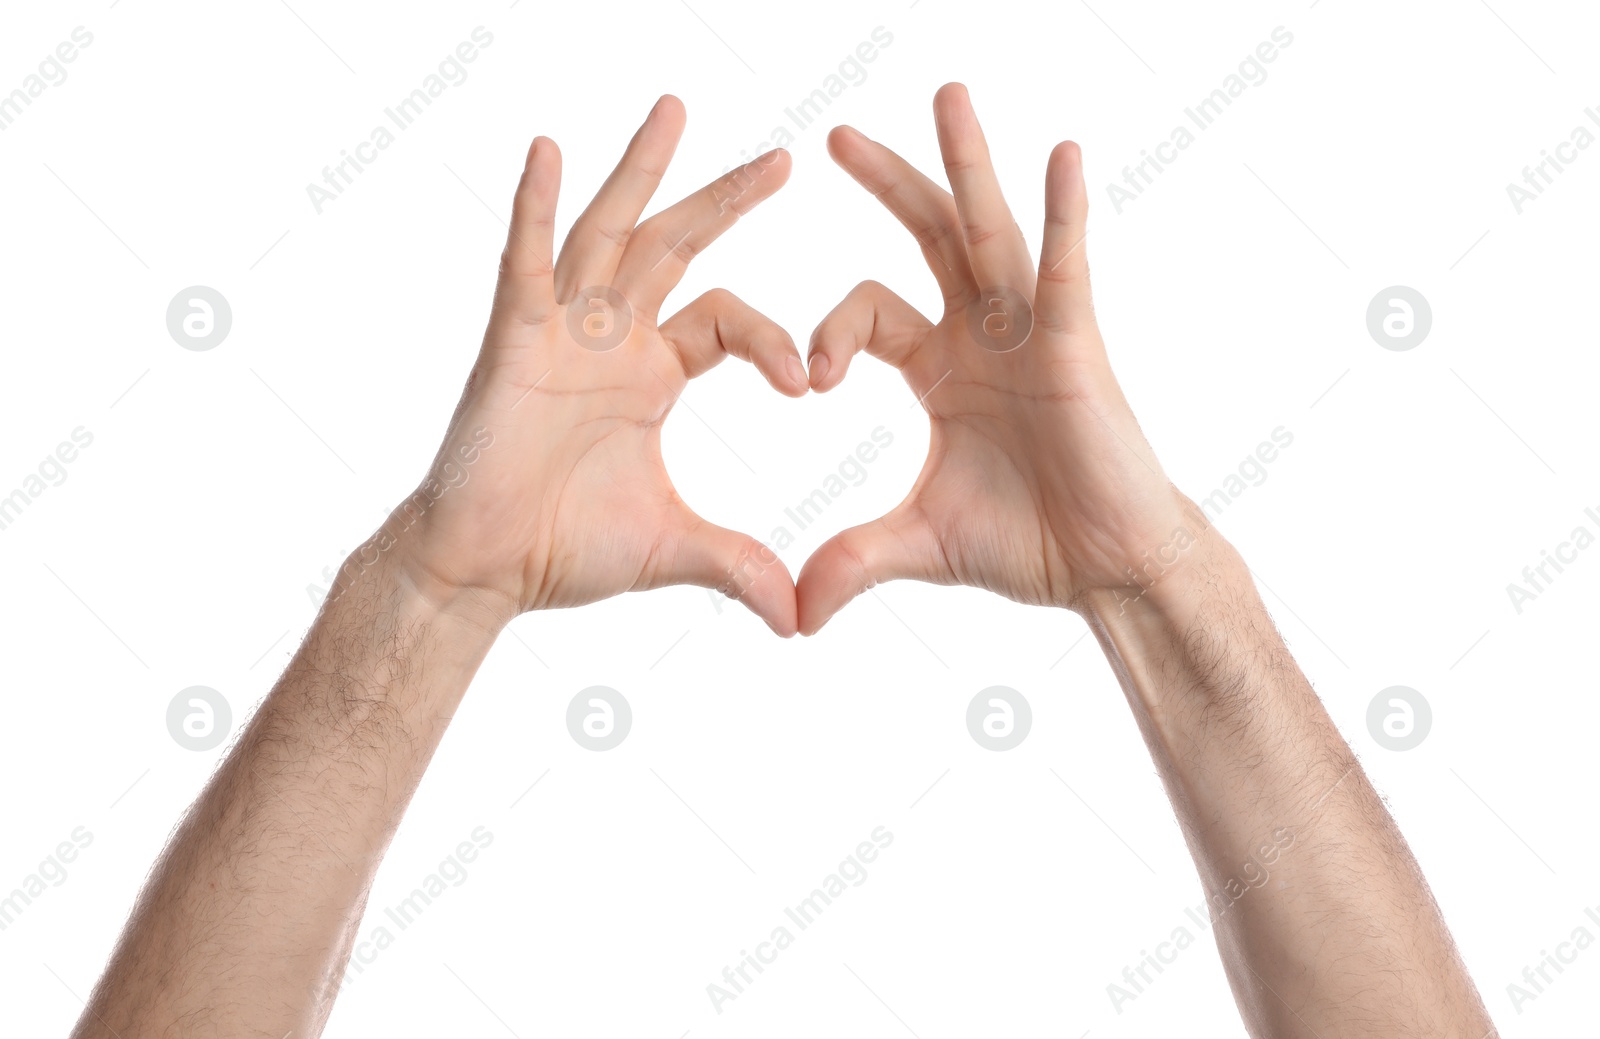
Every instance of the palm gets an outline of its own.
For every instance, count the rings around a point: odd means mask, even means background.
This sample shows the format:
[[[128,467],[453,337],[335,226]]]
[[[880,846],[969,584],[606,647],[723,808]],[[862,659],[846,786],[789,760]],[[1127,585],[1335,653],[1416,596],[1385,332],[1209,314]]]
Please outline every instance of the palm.
[[[821,323],[813,339],[813,373],[826,356],[817,390],[837,386],[857,348],[899,367],[931,419],[930,453],[921,474],[903,503],[878,521],[840,533],[809,560],[800,578],[801,631],[813,631],[854,595],[877,581],[905,578],[980,586],[1025,603],[1072,605],[1087,587],[1119,587],[1183,520],[1176,498],[1136,425],[1110,371],[1090,306],[1082,246],[1086,204],[1075,146],[1058,147],[1049,165],[1044,256],[1036,271],[994,180],[983,139],[963,90],[947,87],[936,100],[940,137],[955,193],[951,197],[889,150],[845,129],[829,139],[837,160],[916,234],[946,299],[946,312],[935,325],[877,282],[862,283]]]
[[[664,469],[659,446],[659,426],[687,380],[657,330],[636,328],[625,345],[602,355],[578,350],[559,314],[538,341],[514,348],[520,356],[497,375],[504,388],[462,414],[463,423],[502,430],[459,496],[446,495],[438,504],[435,531],[450,533],[463,568],[500,576],[523,609],[569,607],[660,584],[657,564],[672,547],[664,543],[693,520]],[[584,560],[582,568],[551,567],[551,560]]]

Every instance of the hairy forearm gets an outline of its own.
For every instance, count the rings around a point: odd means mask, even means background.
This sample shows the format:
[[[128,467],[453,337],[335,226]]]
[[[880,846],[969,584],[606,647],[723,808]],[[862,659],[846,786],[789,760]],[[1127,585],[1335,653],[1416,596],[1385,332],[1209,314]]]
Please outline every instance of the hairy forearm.
[[[1277,633],[1238,554],[1213,530],[1208,530],[1177,566],[1134,599],[1120,593],[1091,593],[1082,608],[1121,680],[1197,863],[1231,984],[1247,1025],[1255,1036],[1484,1036],[1491,1026],[1423,878],[1396,826]]]
[[[246,1036],[316,1035],[325,1024],[375,870],[434,750],[496,630],[494,617],[473,603],[439,602],[420,592],[392,556],[379,556],[372,566],[346,568],[298,653],[180,825],[147,881],[109,965],[77,1026],[77,1037],[215,1034]]]

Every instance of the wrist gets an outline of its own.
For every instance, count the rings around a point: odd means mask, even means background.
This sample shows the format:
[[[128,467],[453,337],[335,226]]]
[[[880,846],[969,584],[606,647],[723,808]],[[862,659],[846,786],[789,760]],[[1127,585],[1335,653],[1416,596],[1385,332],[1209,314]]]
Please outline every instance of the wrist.
[[[391,520],[346,558],[329,593],[329,603],[348,598],[364,598],[377,602],[401,621],[438,629],[450,637],[468,643],[491,643],[518,612],[512,601],[497,593],[471,587],[458,580],[450,567],[420,551],[412,530],[397,530]]]
[[[286,760],[300,761],[319,752],[334,756],[346,753],[358,733],[361,746],[384,750],[394,763],[409,760],[402,751],[407,746],[430,753],[499,632],[498,619],[469,598],[441,593],[416,577],[402,554],[375,535],[344,562],[311,630],[269,698],[263,716],[268,742],[283,743]]]
[[[1224,718],[1251,720],[1293,685],[1286,676],[1299,674],[1257,592],[1251,574],[1242,557],[1214,528],[1209,528],[1185,553],[1183,559],[1152,583],[1090,590],[1075,607],[1097,637],[1149,738],[1166,745],[1182,745],[1192,730]]]
[[[1070,606],[1092,624],[1112,624],[1121,619],[1138,617],[1186,620],[1203,610],[1205,600],[1228,592],[1233,587],[1252,587],[1249,572],[1241,557],[1191,500],[1184,498],[1178,510],[1178,517],[1168,537],[1157,547],[1144,551],[1138,562],[1124,567],[1122,583],[1086,588]]]

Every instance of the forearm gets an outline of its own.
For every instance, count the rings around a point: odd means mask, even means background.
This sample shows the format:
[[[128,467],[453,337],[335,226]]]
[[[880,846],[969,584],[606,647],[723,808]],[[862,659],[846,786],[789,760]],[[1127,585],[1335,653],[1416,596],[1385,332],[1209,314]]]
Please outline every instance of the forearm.
[[[177,830],[146,884],[124,933],[75,1033],[79,1037],[201,1034],[281,1036],[318,1034],[326,1021],[374,873],[418,781],[494,634],[494,619],[472,603],[438,602],[421,593],[390,555],[366,568],[347,565],[301,649]]]
[[[1197,863],[1231,985],[1253,1036],[1484,1036],[1491,1026],[1417,865],[1396,826],[1277,633],[1238,554],[1211,529],[1177,566],[1136,599],[1114,593],[1090,593],[1083,610],[1119,676]]]

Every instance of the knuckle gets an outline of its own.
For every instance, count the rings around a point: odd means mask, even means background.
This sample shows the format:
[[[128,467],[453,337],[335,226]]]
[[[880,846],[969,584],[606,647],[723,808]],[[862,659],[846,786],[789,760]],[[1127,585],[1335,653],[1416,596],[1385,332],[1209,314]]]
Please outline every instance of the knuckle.
[[[594,232],[618,248],[624,248],[632,238],[633,228],[622,229],[611,226],[597,224],[594,228]]]
[[[554,271],[549,261],[539,256],[525,246],[509,245],[501,253],[498,268],[499,275],[512,277],[540,279],[548,276]]]
[[[635,164],[636,171],[642,176],[653,181],[659,181],[664,177],[666,170],[664,166],[659,166],[645,162],[639,162]]]
[[[693,258],[699,250],[691,240],[693,237],[692,232],[675,232],[673,228],[660,224],[650,228],[655,238],[665,251],[663,255],[674,255],[685,262]]]
[[[726,288],[722,287],[716,287],[707,291],[702,297],[707,305],[719,311],[726,310],[739,306],[741,302],[738,296]]]
[[[1080,270],[1077,264],[1065,264],[1054,268],[1046,267],[1039,269],[1038,280],[1042,283],[1058,285],[1070,285],[1088,280],[1086,271]]]
[[[990,241],[999,235],[999,231],[990,227],[970,223],[965,226],[964,231],[966,241],[969,246],[976,247]]]

